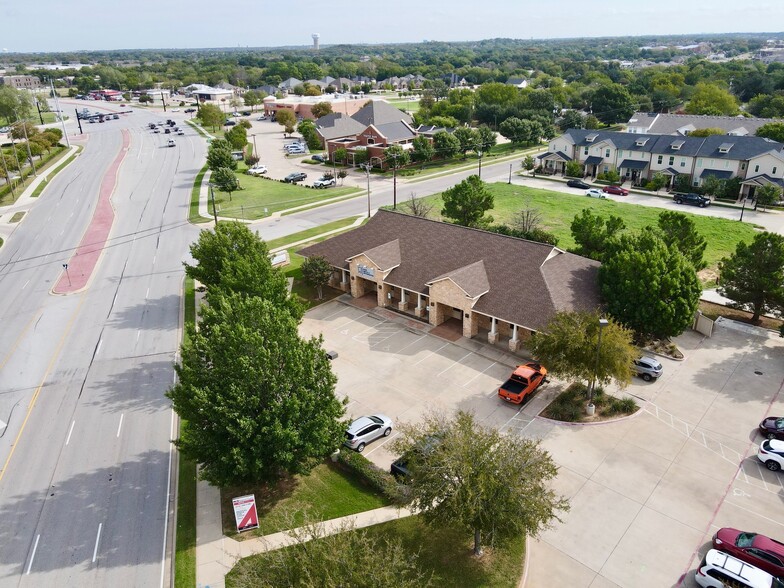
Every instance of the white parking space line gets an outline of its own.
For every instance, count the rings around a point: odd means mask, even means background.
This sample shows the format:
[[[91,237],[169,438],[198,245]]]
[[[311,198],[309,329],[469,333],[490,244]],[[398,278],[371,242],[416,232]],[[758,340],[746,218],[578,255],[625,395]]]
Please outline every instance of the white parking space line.
[[[122,425],[124,416],[124,413],[121,413],[120,419],[117,432],[116,437],[119,437],[120,435]]]
[[[461,386],[465,388],[466,387],[477,378],[486,372],[497,364],[497,362],[493,361],[489,366],[480,372],[479,372],[463,384]]]
[[[394,352],[399,355],[402,351],[406,349],[412,345],[419,342],[423,340],[423,335],[419,335],[410,343],[399,349]]]
[[[36,537],[36,538],[26,572],[26,575],[29,575],[30,573],[33,562],[37,549],[40,537],[40,533]]]
[[[429,353],[424,357],[418,361],[413,364],[414,365],[418,365],[424,361],[426,359],[437,353],[441,350],[448,346],[451,343],[446,343],[436,350],[433,351]]]
[[[354,319],[352,319],[338,326],[332,328],[332,330],[336,330],[341,332],[341,334],[348,334],[347,328],[343,333],[345,327],[369,315],[366,313]]]
[[[396,329],[393,331],[387,331],[391,333],[389,336],[385,337],[377,342],[370,345],[370,348],[373,348],[381,344],[390,339],[398,334],[403,330],[400,329]]]
[[[749,509],[740,505],[736,501],[725,500],[725,502],[731,504],[735,507],[750,513],[754,515],[764,519],[768,521],[784,527],[784,523],[778,520],[772,519],[751,509]]]
[[[460,359],[455,361],[449,366],[437,374],[437,377],[442,375],[456,365],[460,364],[467,358],[472,355],[473,355],[473,352],[469,352],[464,356]]]
[[[66,447],[69,444],[72,433],[74,428],[75,423],[75,419],[71,424],[67,438],[65,444]]]
[[[22,290],[25,289],[28,284],[29,284],[30,280],[28,279],[25,283],[22,288]]]
[[[344,308],[339,308],[337,311],[327,316],[320,319],[318,320],[322,321],[325,321],[333,317],[342,313],[347,309]]]
[[[95,544],[92,560],[92,563],[95,563],[97,556],[102,527],[102,523],[99,523],[99,525],[96,539]]]
[[[378,449],[382,447],[387,443],[393,439],[398,435],[397,431],[392,431],[394,432],[382,442],[378,444],[370,451],[364,452],[365,456],[369,455]]]

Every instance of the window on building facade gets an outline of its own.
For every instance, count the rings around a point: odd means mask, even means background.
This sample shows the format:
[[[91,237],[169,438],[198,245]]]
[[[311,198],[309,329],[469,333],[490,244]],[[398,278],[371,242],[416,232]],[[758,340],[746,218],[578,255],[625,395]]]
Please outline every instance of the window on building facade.
[[[618,151],[618,156],[621,157],[623,157],[623,151],[621,150]]]
[[[759,165],[757,165],[759,164],[755,165],[754,173],[755,171],[755,173],[759,172]]]
[[[742,162],[740,168],[742,172],[744,170],[746,169],[746,163],[744,162],[743,164]]]
[[[587,146],[585,146],[584,149],[584,155],[588,155],[589,151],[589,147]]]
[[[609,158],[610,156],[610,150],[608,147],[605,151],[605,157]]]
[[[698,159],[697,164],[698,167],[702,167],[703,161],[702,159]]]
[[[774,176],[777,172],[777,167],[773,167],[772,170],[772,174],[774,174]]]
[[[685,159],[681,159],[680,161],[680,165],[681,167],[685,167],[686,165],[686,161]]]
[[[659,155],[657,161],[658,164],[661,165],[663,161],[663,156],[661,155]]]
[[[672,166],[673,164],[674,166],[674,160],[675,160],[674,156],[670,156],[668,165]]]

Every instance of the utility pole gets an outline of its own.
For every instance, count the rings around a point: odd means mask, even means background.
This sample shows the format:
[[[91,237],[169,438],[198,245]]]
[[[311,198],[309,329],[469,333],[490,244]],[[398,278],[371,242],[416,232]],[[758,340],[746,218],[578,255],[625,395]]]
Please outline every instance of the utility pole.
[[[22,120],[22,126],[25,137],[25,141],[29,158],[34,176],[37,176],[37,172],[34,163],[32,154],[30,149],[28,137],[26,127],[26,121]],[[17,117],[18,120],[18,114]]]
[[[478,175],[479,179],[481,179],[481,175],[482,157],[483,153],[481,149],[478,152],[477,150],[479,164],[478,169]]]
[[[4,173],[10,188],[12,195],[15,199],[16,197],[13,183],[8,170],[4,154],[1,148],[0,150],[0,157],[2,161]]]
[[[50,86],[54,101],[55,101],[55,106],[57,111],[57,115],[60,120],[64,138],[65,136],[67,147],[71,147],[64,121],[64,113],[60,110],[58,96],[54,88],[52,78],[49,78]],[[80,133],[81,131],[81,124],[80,127]],[[77,120],[78,122],[78,115]]]
[[[509,179],[508,184],[511,184],[512,174],[512,163],[510,163],[509,166]]]
[[[164,112],[166,112],[166,104],[165,99],[163,94],[163,90],[161,90],[161,96]]]
[[[45,124],[43,119],[39,101],[37,98],[34,98],[35,104],[37,110],[39,115],[40,123],[41,125]]]
[[[368,219],[369,219],[371,215],[370,187],[370,170],[372,169],[372,165],[369,161],[362,165],[362,166],[366,172],[367,180],[367,189]]]
[[[81,119],[79,115],[78,109],[75,109],[77,123],[78,125],[80,134],[83,134],[83,131],[81,123]]]
[[[398,153],[394,152],[393,155],[393,162],[394,160],[393,167],[393,209],[397,210],[396,209],[396,181],[397,161]]]
[[[214,196],[213,185],[212,183],[208,183],[209,190],[209,194],[211,199],[213,211],[214,220],[216,229],[217,229],[218,220],[217,218],[217,214]]]

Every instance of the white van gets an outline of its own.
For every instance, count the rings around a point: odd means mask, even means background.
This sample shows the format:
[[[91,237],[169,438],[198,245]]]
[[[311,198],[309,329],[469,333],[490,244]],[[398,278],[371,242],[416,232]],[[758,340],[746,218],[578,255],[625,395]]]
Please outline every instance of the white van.
[[[711,549],[706,554],[695,573],[695,580],[702,588],[784,588],[784,582],[764,571],[740,560],[726,553]]]
[[[168,147],[175,147],[176,144],[174,140],[173,139],[169,139],[168,142]]]

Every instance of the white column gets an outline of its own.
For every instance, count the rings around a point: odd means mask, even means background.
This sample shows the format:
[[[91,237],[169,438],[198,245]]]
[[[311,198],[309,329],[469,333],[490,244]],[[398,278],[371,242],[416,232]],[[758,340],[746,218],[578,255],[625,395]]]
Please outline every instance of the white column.
[[[496,323],[497,319],[495,317],[491,317],[491,327],[490,334],[495,335],[496,333]]]
[[[405,289],[401,287],[401,302],[405,304],[407,301],[407,297]]]
[[[421,310],[422,308],[422,294],[418,293],[417,296],[417,310]]]
[[[348,283],[349,271],[342,268],[341,273],[341,285],[342,283],[344,285]]]
[[[517,340],[517,325],[513,323],[512,339],[510,339],[514,342],[518,341]]]

